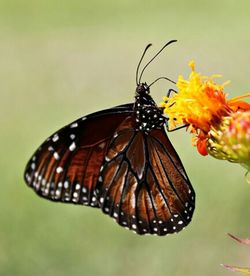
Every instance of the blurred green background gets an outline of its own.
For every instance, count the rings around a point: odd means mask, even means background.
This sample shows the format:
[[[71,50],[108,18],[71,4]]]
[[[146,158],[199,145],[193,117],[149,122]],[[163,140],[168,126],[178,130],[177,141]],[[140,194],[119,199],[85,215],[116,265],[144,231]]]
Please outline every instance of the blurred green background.
[[[168,48],[148,69],[143,80],[149,82],[160,76],[167,76],[176,80],[179,73],[187,75],[189,71],[187,64],[190,59],[195,59],[197,70],[207,75],[223,73],[223,81],[230,79],[231,83],[226,90],[233,96],[248,92],[250,88],[249,74],[250,46],[250,2],[228,0],[214,1],[152,1],[113,0],[109,1],[65,1],[0,0],[0,110],[1,134],[0,160],[1,180],[0,205],[0,275],[139,275],[197,276],[202,275],[230,275],[219,264],[224,263],[250,266],[250,250],[237,244],[226,236],[227,231],[243,237],[250,234],[249,210],[250,188],[244,181],[244,170],[237,165],[199,156],[190,143],[191,137],[183,130],[169,134],[185,166],[197,194],[197,205],[192,223],[183,231],[176,235],[165,237],[138,236],[120,227],[111,219],[95,209],[53,203],[37,197],[34,192],[25,185],[22,174],[27,161],[39,144],[55,130],[83,115],[98,110],[133,101],[135,86],[135,69],[142,51],[147,43],[151,42],[155,45],[149,52],[148,57],[170,39],[178,39],[178,43]],[[159,102],[170,86],[163,81],[156,84],[151,91],[154,98]]]

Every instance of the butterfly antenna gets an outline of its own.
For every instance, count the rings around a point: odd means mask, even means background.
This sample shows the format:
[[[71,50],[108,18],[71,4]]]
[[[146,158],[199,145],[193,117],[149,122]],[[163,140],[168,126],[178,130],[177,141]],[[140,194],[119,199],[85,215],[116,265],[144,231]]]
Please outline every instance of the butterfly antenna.
[[[174,84],[176,84],[176,82],[166,77],[160,77],[158,78],[151,83],[148,87],[151,87],[153,84],[162,79],[164,79]]]
[[[136,70],[136,84],[139,85],[138,78],[138,74],[141,63],[146,53],[150,46],[151,48],[152,44],[150,44],[152,43],[148,44],[144,50],[139,62]]]
[[[177,42],[177,40],[172,40],[170,41],[163,46],[151,59],[144,67],[141,72],[138,82],[140,83],[142,76],[145,70],[148,66],[161,52],[169,45],[175,42]]]

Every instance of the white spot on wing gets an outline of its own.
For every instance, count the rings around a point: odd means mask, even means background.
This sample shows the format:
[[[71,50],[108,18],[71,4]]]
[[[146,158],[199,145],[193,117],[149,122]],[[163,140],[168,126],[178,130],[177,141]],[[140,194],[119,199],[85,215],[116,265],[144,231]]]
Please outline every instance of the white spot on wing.
[[[51,146],[49,146],[48,149],[50,151],[54,151],[54,148]]]
[[[55,142],[59,140],[59,138],[58,134],[56,134],[52,137],[52,141]]]
[[[73,122],[70,126],[70,128],[74,128],[78,127],[78,123],[76,121],[74,124]]]
[[[71,151],[74,151],[76,149],[76,145],[74,141],[69,147],[70,152]]]
[[[55,151],[53,155],[56,160],[60,160],[58,159],[60,158],[58,153],[56,152]]]
[[[64,183],[64,188],[67,189],[69,188],[69,183],[70,182],[66,181]]]
[[[75,189],[78,190],[82,187],[81,186],[80,184],[76,184]]]
[[[63,168],[61,167],[57,167],[56,171],[57,173],[61,173],[63,170]]]
[[[31,180],[31,178],[29,174],[27,172],[25,176],[27,181],[30,182]]]

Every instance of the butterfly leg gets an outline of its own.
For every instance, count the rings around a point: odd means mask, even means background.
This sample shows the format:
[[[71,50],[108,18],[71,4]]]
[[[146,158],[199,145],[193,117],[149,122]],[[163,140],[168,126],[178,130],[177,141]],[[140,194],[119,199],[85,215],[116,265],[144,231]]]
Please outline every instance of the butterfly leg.
[[[171,93],[177,93],[175,94],[179,93],[177,91],[173,89],[169,89],[167,93],[167,95],[168,99],[171,95]]]
[[[187,124],[180,126],[173,129],[169,129],[169,128],[168,124],[166,127],[168,132],[174,132],[174,131],[190,126]]]
[[[169,129],[168,123],[166,127],[168,132],[172,132],[186,127],[189,125],[187,124],[174,128],[175,129]],[[176,93],[176,94],[179,92],[173,89],[169,89],[167,95],[168,99],[170,97],[172,93]],[[167,119],[168,121],[168,118]]]
[[[172,92],[173,93],[177,93],[175,94],[179,93],[177,91],[173,89],[169,89],[167,94],[167,98],[170,98]],[[169,101],[167,100],[164,102],[166,103]],[[173,104],[171,106],[175,104],[173,102]]]

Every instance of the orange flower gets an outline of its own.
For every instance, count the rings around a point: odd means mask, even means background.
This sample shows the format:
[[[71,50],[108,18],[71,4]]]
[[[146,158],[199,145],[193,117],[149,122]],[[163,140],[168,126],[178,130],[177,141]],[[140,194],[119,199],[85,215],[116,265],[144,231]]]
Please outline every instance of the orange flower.
[[[211,154],[211,147],[208,148],[208,140],[216,130],[220,131],[225,128],[225,118],[229,118],[234,113],[238,111],[250,111],[250,104],[242,100],[243,98],[250,97],[250,94],[244,95],[228,100],[224,90],[225,85],[229,82],[220,85],[216,84],[214,80],[218,75],[207,77],[195,72],[195,65],[192,60],[189,64],[191,71],[188,81],[181,76],[179,76],[177,83],[178,92],[170,97],[164,97],[164,102],[160,104],[164,108],[164,112],[169,117],[169,128],[173,129],[180,125],[187,125],[188,129],[194,136],[193,143],[197,148],[198,152],[203,155]],[[218,155],[212,154],[214,157],[219,158]],[[250,144],[250,140],[249,143],[247,146],[248,148]]]
[[[226,96],[223,90],[226,83],[217,86],[213,79],[217,76],[207,77],[203,76],[199,73],[195,73],[195,67],[194,62],[190,62],[189,65],[192,71],[189,77],[189,80],[186,80],[180,75],[177,82],[178,93],[171,97],[164,97],[164,102],[160,105],[164,107],[164,112],[169,116],[169,128],[175,128],[179,124],[189,124],[195,133],[198,129],[206,133],[209,131],[211,125],[217,124],[221,117],[230,114],[230,108],[228,102],[227,104]]]

